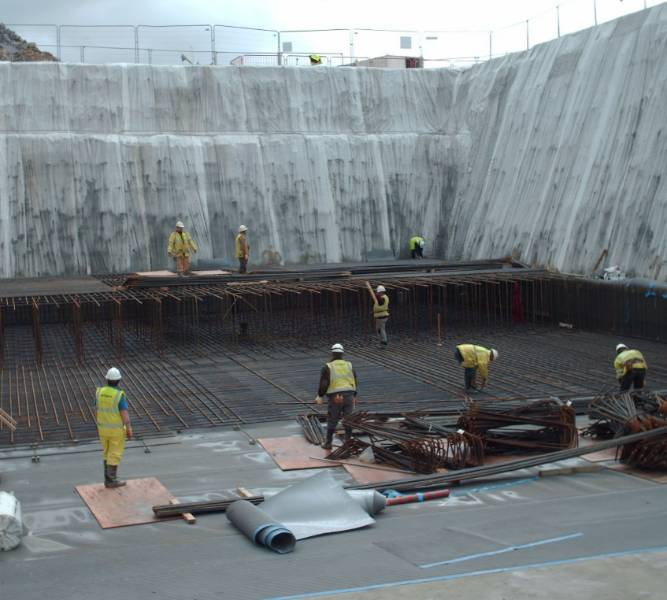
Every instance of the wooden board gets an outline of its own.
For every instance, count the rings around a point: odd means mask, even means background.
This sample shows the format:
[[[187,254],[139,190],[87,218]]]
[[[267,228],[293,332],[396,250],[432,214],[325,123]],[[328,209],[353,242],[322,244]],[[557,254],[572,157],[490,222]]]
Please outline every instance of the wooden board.
[[[607,468],[630,475],[658,483],[663,484],[667,484],[667,473],[663,471],[653,471],[636,469],[624,464],[616,462],[614,462],[605,465]]]
[[[175,499],[167,489],[155,478],[146,478],[128,480],[126,486],[118,488],[105,488],[103,484],[80,485],[75,487],[76,490],[91,511],[102,528],[111,528],[158,522],[166,519],[157,518],[152,511],[152,506],[157,505],[168,504]]]
[[[370,468],[363,466],[358,466],[351,464],[344,464],[343,466],[348,473],[352,476],[357,483],[362,484],[376,483],[406,478],[414,477],[416,474],[392,472],[390,471]]]
[[[275,438],[263,438],[257,440],[282,470],[292,470],[318,468],[327,468],[339,466],[337,464],[320,461],[314,459],[321,458],[326,458],[330,452],[316,445],[310,443],[300,435]]]

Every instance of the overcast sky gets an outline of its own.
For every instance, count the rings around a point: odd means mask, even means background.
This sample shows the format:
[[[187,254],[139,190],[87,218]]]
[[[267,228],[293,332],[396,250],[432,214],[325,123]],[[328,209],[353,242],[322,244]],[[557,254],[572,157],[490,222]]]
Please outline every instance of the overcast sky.
[[[526,49],[525,19],[530,19],[529,36],[531,46],[557,37],[555,5],[560,5],[561,35],[593,26],[593,0],[395,0],[0,0],[0,21],[10,24],[52,23],[62,25],[117,25],[218,24],[275,29],[366,28],[433,31],[493,30],[493,55]],[[489,34],[413,37],[408,51],[401,48],[400,34],[380,34],[361,32],[354,37],[354,47],[350,44],[348,32],[319,34],[286,34],[282,36],[283,51],[297,53],[336,53],[360,57],[398,53],[436,58],[489,57]],[[61,59],[78,62],[85,45],[85,62],[130,62],[134,60],[134,30],[64,28],[61,32]],[[210,29],[200,27],[187,29],[141,29],[138,37],[141,50],[140,62],[172,64],[185,52],[196,62],[210,63]],[[237,54],[276,52],[277,36],[258,32],[223,29],[216,29],[216,49],[221,52],[219,65]],[[663,0],[596,0],[599,23],[661,2]],[[46,50],[55,52],[55,29],[18,27],[16,32]],[[292,43],[286,51],[285,42]]]
[[[543,12],[558,4],[569,5],[585,13],[590,13],[593,0],[405,0],[401,1],[391,0],[0,0],[0,20],[9,23],[135,24],[212,23],[279,28],[332,27],[373,27],[403,29],[495,29]],[[597,0],[602,11],[612,8],[606,5],[621,4],[621,0]],[[625,0],[625,5],[643,6],[642,0]],[[648,5],[659,3],[651,0]]]

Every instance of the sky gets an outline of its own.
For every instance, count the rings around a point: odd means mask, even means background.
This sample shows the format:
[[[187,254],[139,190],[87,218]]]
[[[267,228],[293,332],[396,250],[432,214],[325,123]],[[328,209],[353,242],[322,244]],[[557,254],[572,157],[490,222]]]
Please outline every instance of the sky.
[[[525,20],[530,18],[529,37],[531,45],[557,36],[555,5],[560,4],[562,34],[593,25],[593,0],[385,0],[0,0],[0,21],[10,24],[48,23],[77,25],[166,24],[220,24],[275,29],[364,28],[407,30],[499,30],[494,35],[494,55],[526,48]],[[349,43],[349,33],[338,34],[282,35],[282,42],[291,41],[295,52],[340,52],[360,56],[397,52],[400,36],[358,32],[355,36],[353,49]],[[201,27],[188,30],[144,30],[140,46],[157,49],[149,56],[155,63],[167,58],[166,49],[189,50],[196,59],[210,47],[210,31]],[[412,40],[411,54],[422,52],[429,57],[488,54],[488,34],[474,36],[430,36]],[[62,30],[62,44],[72,46],[62,54],[71,53],[75,59],[80,53],[78,46],[85,45],[86,61],[95,60],[93,46],[133,46],[132,30],[87,30],[70,28]],[[276,49],[275,40],[259,32],[216,29],[216,47],[231,52],[267,52]],[[643,8],[645,0],[595,0],[600,22]],[[46,29],[17,28],[18,33],[42,45],[51,43],[52,34]],[[646,0],[649,6],[659,4],[660,0]],[[125,60],[122,52],[118,51],[118,60]]]

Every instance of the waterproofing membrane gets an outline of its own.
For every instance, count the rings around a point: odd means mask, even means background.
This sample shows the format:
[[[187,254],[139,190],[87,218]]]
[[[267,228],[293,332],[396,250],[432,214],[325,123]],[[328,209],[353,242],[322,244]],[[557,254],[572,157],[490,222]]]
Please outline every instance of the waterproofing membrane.
[[[294,547],[295,541],[323,534],[357,529],[375,523],[371,515],[380,512],[386,506],[386,499],[374,490],[364,490],[347,493],[328,472],[321,472],[266,499],[259,508],[244,500],[240,500],[231,504],[226,512],[228,519],[252,541],[280,553],[290,552]]]
[[[230,505],[226,512],[227,518],[250,539],[257,544],[262,545],[278,553],[287,553],[293,551],[296,541],[294,535],[282,525],[276,522],[261,509],[245,500],[240,500]]]
[[[321,472],[270,497],[261,506],[263,511],[292,532],[297,540],[324,534],[356,529],[375,523],[373,519],[359,502],[355,501],[328,472]]]

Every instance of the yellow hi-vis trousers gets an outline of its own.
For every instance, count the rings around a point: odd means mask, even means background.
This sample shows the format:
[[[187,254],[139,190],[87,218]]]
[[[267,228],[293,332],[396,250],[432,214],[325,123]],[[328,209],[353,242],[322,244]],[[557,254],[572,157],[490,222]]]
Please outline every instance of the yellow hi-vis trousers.
[[[123,430],[120,434],[116,433],[112,435],[108,435],[100,434],[100,439],[103,450],[103,457],[109,466],[117,466],[120,464],[125,448],[125,434]]]

